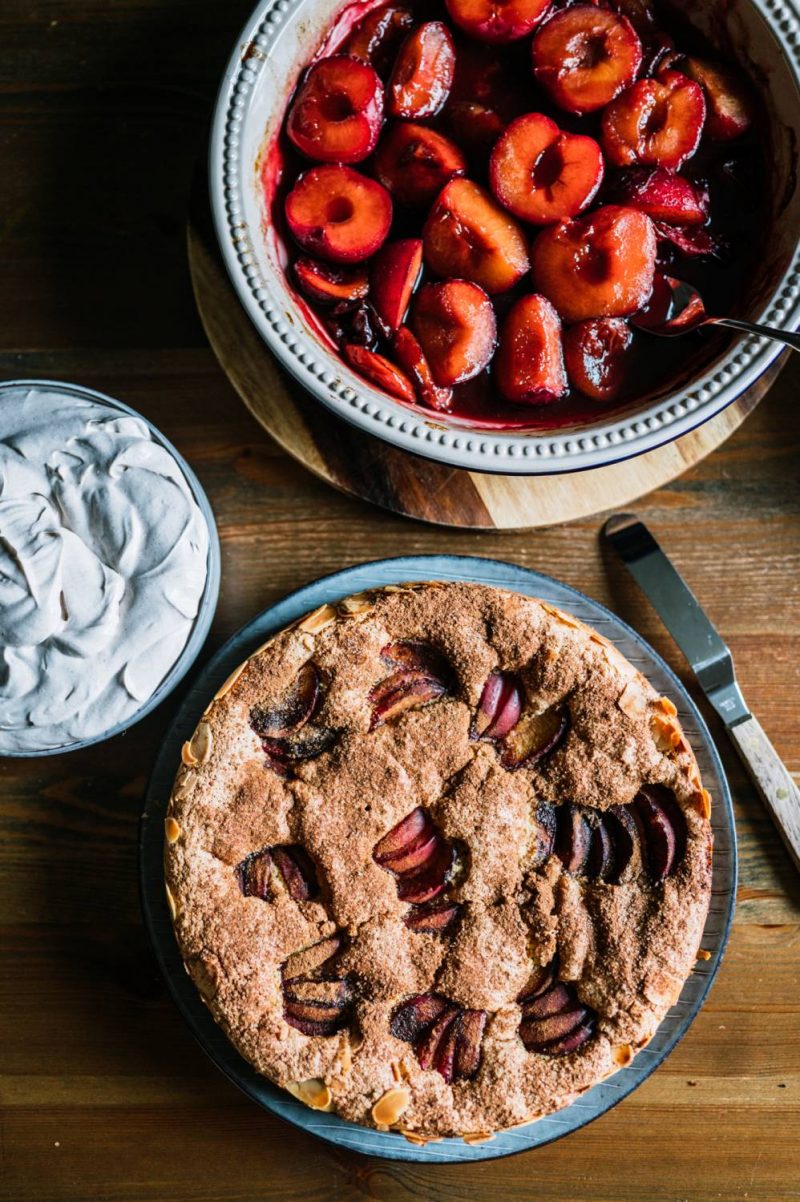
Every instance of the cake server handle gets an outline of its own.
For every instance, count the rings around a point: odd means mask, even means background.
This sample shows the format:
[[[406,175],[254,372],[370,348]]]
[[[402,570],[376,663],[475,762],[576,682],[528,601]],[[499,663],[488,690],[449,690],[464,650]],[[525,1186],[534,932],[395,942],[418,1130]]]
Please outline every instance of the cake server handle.
[[[791,776],[757,719],[753,715],[728,728],[728,732],[763,801],[768,809],[796,867],[800,870],[800,793]]]
[[[632,514],[617,514],[605,523],[603,534],[645,593],[690,664],[702,689],[721,718],[732,741],[759,794],[770,813],[796,867],[800,870],[800,791],[760,724],[747,707],[736,679],[731,653],[693,594],[645,525]]]

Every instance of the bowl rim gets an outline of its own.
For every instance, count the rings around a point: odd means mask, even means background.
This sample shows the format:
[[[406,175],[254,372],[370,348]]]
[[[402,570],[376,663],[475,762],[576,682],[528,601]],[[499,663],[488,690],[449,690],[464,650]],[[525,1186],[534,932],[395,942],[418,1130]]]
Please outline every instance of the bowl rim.
[[[401,449],[449,465],[473,471],[511,475],[544,475],[595,469],[644,454],[687,434],[722,411],[765,373],[785,348],[778,342],[747,334],[736,341],[688,387],[654,400],[641,411],[570,432],[537,434],[471,428],[407,407],[367,383],[312,335],[288,286],[277,295],[262,273],[253,247],[264,235],[248,223],[242,196],[253,184],[253,165],[242,153],[243,130],[250,117],[255,85],[271,57],[281,33],[312,0],[259,0],[235,43],[216,98],[209,145],[209,186],[213,223],[225,266],[243,307],[267,347],[312,396],[350,424]],[[800,0],[749,0],[768,28],[779,53],[788,65],[800,96]],[[795,330],[800,324],[800,238],[789,265],[755,320],[786,330]]]
[[[177,659],[151,695],[129,718],[99,734],[58,747],[21,751],[2,751],[2,757],[19,759],[38,758],[65,754],[84,749],[112,738],[123,733],[150,713],[170,695],[194,664],[206,639],[216,611],[221,579],[221,551],[216,521],[208,497],[194,472],[178,450],[148,418],[128,405],[102,392],[82,385],[45,378],[25,378],[0,382],[0,404],[8,392],[25,388],[51,391],[102,404],[142,421],[150,431],[155,441],[172,455],[181,471],[204,518],[208,532],[207,574],[196,617],[188,639]]]

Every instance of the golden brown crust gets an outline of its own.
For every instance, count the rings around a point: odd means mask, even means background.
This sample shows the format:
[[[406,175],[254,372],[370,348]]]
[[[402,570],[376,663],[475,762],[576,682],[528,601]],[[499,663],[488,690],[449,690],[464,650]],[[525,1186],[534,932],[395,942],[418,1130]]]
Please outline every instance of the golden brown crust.
[[[185,749],[169,805],[165,847],[167,886],[174,903],[176,931],[187,967],[210,1010],[243,1055],[260,1071],[307,1102],[381,1128],[398,1108],[395,1128],[414,1141],[464,1133],[472,1141],[554,1111],[623,1065],[651,1037],[693,967],[709,904],[711,839],[707,795],[674,711],[608,642],[573,618],[533,599],[480,586],[433,584],[391,588],[326,607],[271,640],[222,686]],[[598,811],[630,803],[643,784],[669,787],[684,814],[687,850],[675,872],[656,886],[636,854],[617,885],[570,875],[556,855],[536,864],[536,806],[569,802]],[[462,905],[455,931],[439,936],[409,931],[394,877],[372,859],[376,842],[419,805],[462,857],[448,896]],[[487,676],[497,669],[517,673],[538,710],[568,700],[572,726],[563,745],[537,765],[506,770],[495,745],[470,738],[475,711]],[[391,1016],[403,999],[427,992],[440,992],[459,1005],[489,1012],[477,1077],[448,1084],[438,1072],[420,1068],[412,1047],[390,1033]],[[307,1036],[284,1021],[281,967],[288,956],[338,931],[348,938],[338,966],[356,986],[349,1026],[329,1037]],[[251,708],[275,706],[311,658],[325,683],[318,721],[338,734],[330,750],[297,766],[288,780],[271,771],[250,721]],[[557,951],[560,976],[597,1015],[596,1033],[580,1050],[558,1059],[527,1051],[519,1038],[519,997],[536,966],[550,962]],[[425,640],[445,655],[457,680],[450,695],[371,730],[370,690],[388,673],[380,650],[397,640]],[[317,867],[321,898],[297,903],[283,889],[270,902],[243,895],[235,867],[260,848],[301,843]]]

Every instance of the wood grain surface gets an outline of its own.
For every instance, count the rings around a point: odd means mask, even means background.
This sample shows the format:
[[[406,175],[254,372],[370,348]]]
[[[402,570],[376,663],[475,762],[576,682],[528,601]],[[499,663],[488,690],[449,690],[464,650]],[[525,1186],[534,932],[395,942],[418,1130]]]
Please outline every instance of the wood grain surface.
[[[607,1116],[567,1141],[495,1165],[426,1169],[347,1156],[308,1139],[250,1104],[212,1068],[187,1033],[155,973],[140,920],[135,852],[144,781],[176,699],[110,744],[50,760],[0,762],[0,1198],[14,1202],[113,1200],[168,1202],[531,1202],[769,1202],[800,1197],[800,880],[710,708],[700,705],[720,743],[734,792],[741,847],[741,882],[731,948],[707,1004],[687,1038],[644,1087]],[[460,552],[508,559],[555,575],[606,603],[642,632],[685,679],[680,655],[621,567],[605,558],[598,543],[599,517],[529,534],[458,532],[416,524],[335,492],[286,456],[248,414],[216,364],[194,312],[184,245],[184,215],[216,80],[250,3],[242,0],[4,0],[0,8],[0,369],[3,378],[47,375],[104,389],[145,412],[187,456],[209,492],[221,532],[224,574],[218,614],[204,655],[268,603],[316,576],[370,558],[413,552]],[[795,778],[800,770],[800,472],[800,364],[793,363],[744,426],[711,457],[637,506],[732,646],[745,695]]]
[[[732,404],[712,419],[676,440],[643,455],[589,471],[526,477],[466,472],[402,451],[348,424],[314,400],[277,364],[249,319],[227,274],[213,231],[205,176],[198,174],[192,196],[188,234],[188,252],[194,294],[206,334],[225,373],[253,415],[282,448],[320,478],[344,492],[408,517],[449,526],[478,529],[523,530],[587,517],[608,508],[627,507],[644,494],[673,480],[714,450],[738,428],[771,387],[790,356],[788,350]]]

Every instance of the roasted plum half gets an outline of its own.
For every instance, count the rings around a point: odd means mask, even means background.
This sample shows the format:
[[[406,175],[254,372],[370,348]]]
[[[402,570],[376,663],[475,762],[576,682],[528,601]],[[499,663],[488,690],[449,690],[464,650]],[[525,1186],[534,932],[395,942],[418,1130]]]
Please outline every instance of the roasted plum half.
[[[575,217],[589,205],[602,183],[604,172],[603,156],[599,144],[591,137],[563,132],[552,120],[542,114],[532,113],[518,118],[507,127],[495,144],[490,161],[490,179],[493,192],[502,205],[516,217],[536,225],[545,225]]]
[[[332,164],[312,168],[297,179],[286,200],[285,211],[288,226],[297,243],[310,254],[337,263],[350,263],[367,259],[380,248],[388,236],[392,219],[392,199],[381,184],[344,165]]]
[[[286,127],[288,136],[300,152],[314,161],[333,163],[355,163],[367,158],[375,148],[382,127],[384,111],[384,95],[381,80],[371,66],[347,56],[335,56],[318,61],[310,68],[295,97],[288,115]]]
[[[642,59],[642,46],[636,31],[624,15],[590,4],[578,4],[558,12],[536,32],[532,46],[534,75],[556,104],[567,112],[580,113],[594,112],[605,107],[636,78]]]
[[[539,291],[549,299],[563,320],[572,323],[599,317],[624,317],[636,312],[648,301],[652,291],[656,267],[657,245],[656,230],[650,218],[638,209],[607,205],[581,218],[550,227],[538,235],[532,248],[532,276]]]

